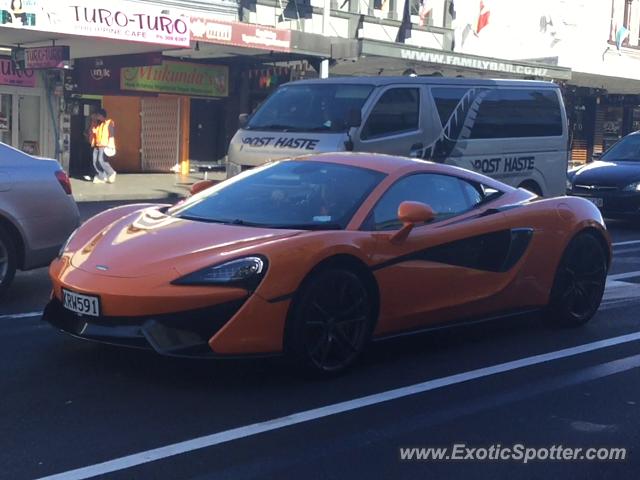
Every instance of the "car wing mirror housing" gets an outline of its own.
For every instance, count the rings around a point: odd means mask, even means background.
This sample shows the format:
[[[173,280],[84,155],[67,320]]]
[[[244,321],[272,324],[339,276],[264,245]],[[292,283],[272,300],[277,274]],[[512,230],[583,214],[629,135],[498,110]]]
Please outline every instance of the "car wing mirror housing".
[[[249,114],[245,113],[241,113],[238,118],[238,120],[239,128],[243,129],[244,128],[247,126],[249,119]]]
[[[392,243],[401,243],[406,239],[413,228],[418,224],[429,223],[435,218],[435,211],[428,205],[420,202],[410,201],[405,201],[400,204],[398,210],[398,218],[403,225],[402,228],[392,235],[391,240]]]

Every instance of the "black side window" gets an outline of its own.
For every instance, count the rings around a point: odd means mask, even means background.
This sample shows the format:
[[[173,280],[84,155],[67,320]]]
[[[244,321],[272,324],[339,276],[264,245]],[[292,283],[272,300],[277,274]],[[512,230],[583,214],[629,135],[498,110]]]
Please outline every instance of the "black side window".
[[[386,91],[379,100],[370,114],[362,131],[361,138],[364,140],[407,131],[416,130],[419,124],[420,96],[419,89],[415,88],[394,88]]]
[[[462,98],[468,90],[467,88],[433,88],[431,91],[443,128],[446,125],[451,115]]]
[[[404,201],[417,201],[430,205],[436,214],[436,221],[448,218],[468,211],[483,200],[483,195],[481,187],[452,176],[436,174],[415,174],[401,179],[391,186],[373,209],[363,228],[369,230],[394,230],[402,227],[397,217],[398,207]]]
[[[562,119],[560,106],[556,90],[500,89],[493,89],[483,100],[480,106],[478,115],[472,128],[470,138],[475,139],[554,136],[562,136]]]

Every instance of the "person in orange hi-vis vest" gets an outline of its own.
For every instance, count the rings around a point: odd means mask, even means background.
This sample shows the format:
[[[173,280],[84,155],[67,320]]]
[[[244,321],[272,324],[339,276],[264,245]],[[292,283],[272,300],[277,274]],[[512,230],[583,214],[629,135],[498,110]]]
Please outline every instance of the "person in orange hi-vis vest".
[[[91,130],[91,145],[93,153],[93,165],[95,172],[93,183],[113,183],[116,178],[116,173],[105,157],[105,154],[112,157],[115,153],[115,126],[112,119],[107,118],[107,112],[103,109],[99,109],[96,115],[97,119],[97,123]]]

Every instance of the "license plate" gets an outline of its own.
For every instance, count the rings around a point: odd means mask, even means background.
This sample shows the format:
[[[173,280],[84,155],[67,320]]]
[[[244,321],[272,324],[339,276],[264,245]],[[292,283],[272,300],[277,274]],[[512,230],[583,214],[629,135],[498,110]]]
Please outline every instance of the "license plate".
[[[593,203],[596,206],[600,208],[604,207],[603,206],[603,199],[601,198],[591,197],[587,197],[586,199]]]
[[[99,316],[100,314],[99,297],[95,296],[79,294],[68,290],[62,289],[63,297],[63,304],[65,308],[81,315]]]

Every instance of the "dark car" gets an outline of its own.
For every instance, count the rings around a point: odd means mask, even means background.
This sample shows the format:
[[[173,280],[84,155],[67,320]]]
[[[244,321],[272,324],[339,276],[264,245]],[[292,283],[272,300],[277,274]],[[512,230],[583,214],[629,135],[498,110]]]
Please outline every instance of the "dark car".
[[[589,200],[600,209],[604,217],[611,218],[622,218],[640,216],[640,131],[629,134],[617,142],[596,160],[568,173],[567,192],[570,195],[580,196]]]

